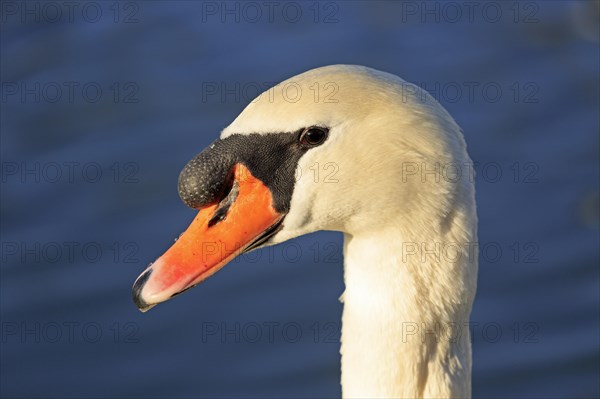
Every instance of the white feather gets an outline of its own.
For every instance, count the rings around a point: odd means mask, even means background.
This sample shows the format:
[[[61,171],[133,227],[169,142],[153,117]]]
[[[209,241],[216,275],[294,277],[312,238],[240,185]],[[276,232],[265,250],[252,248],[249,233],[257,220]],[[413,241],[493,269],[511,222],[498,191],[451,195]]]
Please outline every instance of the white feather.
[[[337,230],[345,233],[345,283],[342,340],[342,389],[344,398],[372,398],[471,397],[471,351],[468,322],[476,287],[477,265],[477,222],[472,175],[467,169],[471,162],[459,127],[441,105],[425,92],[393,75],[364,67],[337,65],[315,69],[289,79],[257,97],[222,134],[222,138],[234,134],[289,132],[313,125],[330,127],[330,136],[324,144],[307,152],[300,160],[291,206],[282,230],[272,240],[276,243],[318,230]],[[463,173],[459,179],[421,172],[436,169],[451,165]],[[416,166],[418,174],[410,174]]]

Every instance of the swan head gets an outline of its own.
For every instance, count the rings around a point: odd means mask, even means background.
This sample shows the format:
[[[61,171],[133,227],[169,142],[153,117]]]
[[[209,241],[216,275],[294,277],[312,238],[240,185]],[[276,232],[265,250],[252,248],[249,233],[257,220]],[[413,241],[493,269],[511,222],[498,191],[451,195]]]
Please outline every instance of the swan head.
[[[426,92],[394,75],[359,66],[335,65],[311,70],[286,80],[258,96],[221,134],[220,138],[190,161],[182,171],[179,180],[179,194],[187,205],[199,210],[198,216],[177,242],[136,280],[133,289],[134,301],[143,311],[203,281],[240,253],[266,245],[279,243],[301,235],[320,230],[336,230],[352,236],[401,224],[409,237],[412,231],[427,229],[443,230],[460,204],[465,204],[465,212],[474,212],[472,183],[463,169],[470,163],[460,129],[446,111]]]

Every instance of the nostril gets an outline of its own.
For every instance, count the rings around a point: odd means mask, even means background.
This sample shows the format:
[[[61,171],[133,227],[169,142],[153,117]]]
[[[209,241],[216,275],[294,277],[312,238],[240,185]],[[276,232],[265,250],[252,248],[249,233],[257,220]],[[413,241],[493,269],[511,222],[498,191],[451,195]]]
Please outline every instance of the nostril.
[[[239,190],[238,182],[233,179],[233,173],[231,179],[229,179],[221,200],[217,209],[211,218],[208,223],[209,228],[225,219],[228,213],[230,208],[237,198]]]

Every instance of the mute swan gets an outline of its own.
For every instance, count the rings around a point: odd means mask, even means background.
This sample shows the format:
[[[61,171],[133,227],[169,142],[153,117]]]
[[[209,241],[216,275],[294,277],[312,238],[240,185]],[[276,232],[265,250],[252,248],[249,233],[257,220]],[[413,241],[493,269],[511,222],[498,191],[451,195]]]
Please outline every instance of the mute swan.
[[[215,142],[188,163],[179,176],[179,192],[184,203],[200,211],[192,223],[171,248],[141,274],[133,286],[133,298],[142,312],[203,281],[240,253],[265,245],[275,244],[316,230],[336,230],[344,233],[345,285],[341,353],[342,396],[349,398],[372,398],[471,397],[471,348],[468,321],[476,288],[477,254],[470,244],[476,242],[477,220],[472,176],[459,168],[471,163],[460,129],[443,107],[424,91],[390,74],[359,66],[337,65],[313,69],[281,83],[253,100]],[[335,164],[335,180],[315,179],[314,173],[301,173],[316,164]],[[452,177],[439,172],[449,164],[455,168]]]

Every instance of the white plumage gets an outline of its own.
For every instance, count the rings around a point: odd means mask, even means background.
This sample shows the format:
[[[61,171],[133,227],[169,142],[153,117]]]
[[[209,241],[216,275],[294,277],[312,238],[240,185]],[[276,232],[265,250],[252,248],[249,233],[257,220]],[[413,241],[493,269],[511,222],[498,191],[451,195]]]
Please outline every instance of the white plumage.
[[[255,99],[221,135],[284,132],[291,132],[306,126],[322,125],[330,128],[330,138],[321,146],[313,149],[300,159],[291,206],[282,230],[271,240],[276,243],[318,230],[335,230],[344,232],[345,282],[342,340],[342,396],[349,398],[374,398],[469,397],[471,393],[471,343],[467,325],[476,288],[477,268],[477,221],[472,174],[466,170],[471,163],[460,129],[443,107],[421,89],[390,74],[363,67],[337,65],[315,69],[286,80]],[[316,165],[329,165],[333,175],[326,179],[307,172]]]

